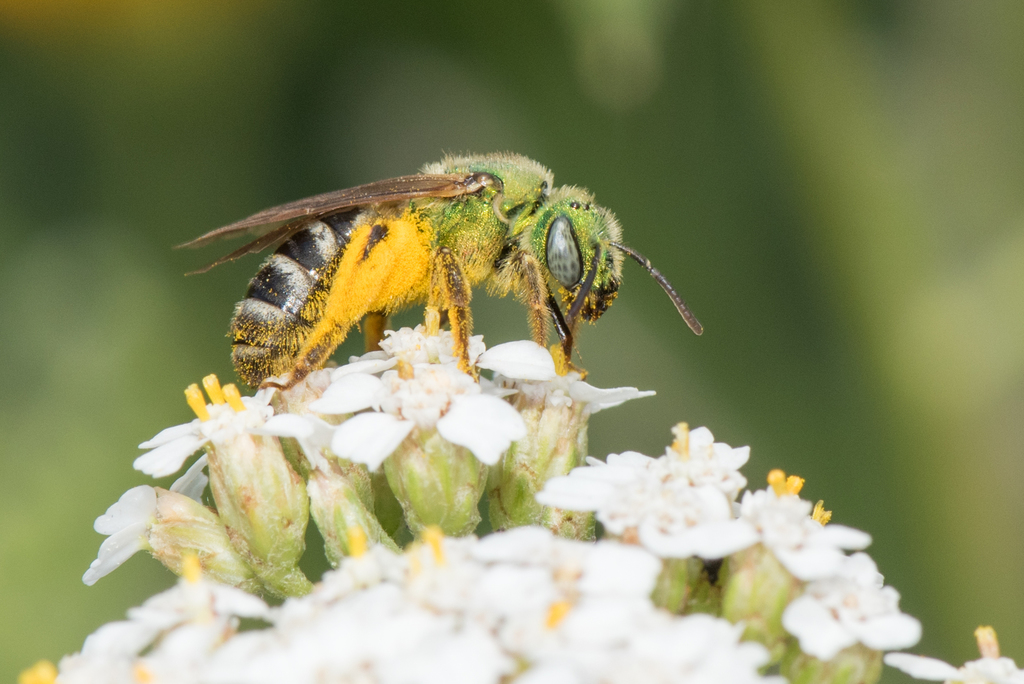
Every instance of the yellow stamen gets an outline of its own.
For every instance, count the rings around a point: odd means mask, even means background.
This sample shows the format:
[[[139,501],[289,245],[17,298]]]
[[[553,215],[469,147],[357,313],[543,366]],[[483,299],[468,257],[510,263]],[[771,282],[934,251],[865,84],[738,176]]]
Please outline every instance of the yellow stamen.
[[[186,399],[189,406],[194,412],[200,420],[204,422],[210,419],[205,400],[202,393],[197,384],[193,383],[184,390]]]
[[[767,481],[777,496],[781,496],[786,493],[785,489],[786,479],[785,473],[780,469],[773,469],[768,474]]]
[[[354,525],[347,528],[348,551],[350,556],[358,558],[366,554],[367,548],[367,536],[361,526]]]
[[[436,565],[443,566],[446,562],[443,547],[444,534],[440,527],[433,525],[429,525],[424,528],[422,534],[423,540],[429,544],[432,550]]]
[[[49,660],[40,660],[32,666],[22,671],[19,675],[17,680],[18,684],[53,684],[58,674],[57,668]]]
[[[396,369],[400,378],[404,380],[412,380],[415,376],[415,372],[413,366],[409,363],[403,360],[399,359],[396,365]]]
[[[202,568],[200,560],[197,554],[193,552],[188,552],[183,555],[182,564],[182,577],[188,582],[192,584],[198,583],[202,576]]]
[[[217,376],[213,374],[203,377],[203,386],[212,403],[217,405],[224,404],[226,400]]]
[[[672,451],[679,455],[682,460],[689,460],[689,430],[687,422],[679,422],[672,428],[672,432],[675,438],[671,447]]]
[[[831,520],[832,512],[824,509],[824,504],[823,500],[819,500],[815,505],[812,514],[812,519],[824,526]]]
[[[223,387],[223,393],[227,403],[236,413],[238,413],[246,411],[246,407],[241,400],[241,396],[237,387],[233,384],[228,384]]]
[[[993,627],[989,626],[979,626],[974,633],[977,641],[980,654],[984,658],[991,658],[995,659],[1000,657],[1000,650],[996,633]]]
[[[555,343],[549,347],[549,352],[554,362],[557,375],[562,376],[567,375],[570,369],[568,360],[562,350],[561,343]]]
[[[141,663],[134,663],[132,670],[133,678],[140,684],[149,684],[155,680],[153,673],[144,665]]]
[[[787,493],[794,495],[798,495],[802,489],[805,481],[805,479],[794,475],[790,475],[786,480],[786,487]]]
[[[549,608],[545,624],[548,629],[553,629],[561,623],[568,613],[572,606],[567,600],[553,602]]]

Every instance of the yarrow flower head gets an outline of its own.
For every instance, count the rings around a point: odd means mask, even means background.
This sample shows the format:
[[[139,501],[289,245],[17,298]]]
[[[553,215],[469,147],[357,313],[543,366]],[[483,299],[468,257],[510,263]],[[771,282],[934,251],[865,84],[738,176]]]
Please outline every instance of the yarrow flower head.
[[[845,558],[836,576],[811,582],[807,586],[804,594],[789,604],[782,616],[782,623],[788,631],[799,639],[803,652],[823,660],[830,660],[843,649],[858,643],[875,650],[892,650],[905,648],[917,643],[921,635],[920,622],[898,610],[899,594],[894,588],[885,586],[873,560],[862,552]]]

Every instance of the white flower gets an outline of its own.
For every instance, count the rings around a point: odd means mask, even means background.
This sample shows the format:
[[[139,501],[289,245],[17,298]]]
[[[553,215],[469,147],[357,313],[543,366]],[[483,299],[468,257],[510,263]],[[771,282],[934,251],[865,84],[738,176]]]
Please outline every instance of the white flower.
[[[495,346],[483,353],[477,362],[479,368],[495,371],[495,383],[500,387],[519,390],[530,401],[545,402],[550,406],[570,405],[574,402],[583,404],[588,413],[595,413],[603,409],[617,406],[631,399],[653,396],[654,391],[641,391],[632,387],[605,389],[596,388],[581,380],[580,374],[574,371],[562,376],[558,375],[549,351],[531,341],[516,341]]]
[[[384,338],[380,343],[381,350],[390,358],[401,360],[412,365],[429,363],[438,364],[455,364],[460,360],[454,354],[454,339],[451,332],[442,330],[435,336],[426,336],[424,325],[418,325],[415,329],[403,328],[398,331],[387,331]],[[470,365],[474,364],[485,349],[482,335],[469,337],[468,352]]]
[[[1024,670],[1019,669],[1012,659],[1004,657],[985,657],[965,663],[962,667],[958,668],[937,659],[902,653],[889,653],[884,658],[885,663],[902,671],[917,679],[930,681],[962,682],[966,684],[1024,684]]]
[[[311,466],[325,472],[329,469],[327,459],[323,451],[329,447],[335,428],[317,416],[309,414],[299,415],[288,413],[271,416],[261,428],[249,430],[254,434],[282,437],[290,437],[296,439]]]
[[[745,492],[740,505],[740,519],[755,528],[761,541],[794,576],[805,581],[825,578],[835,575],[847,560],[843,550],[859,550],[867,547],[872,540],[868,534],[855,529],[835,524],[822,525],[811,518],[812,504],[792,494],[777,495],[772,488],[753,492]]]
[[[210,418],[204,421],[197,418],[188,423],[167,428],[151,439],[140,444],[139,448],[152,450],[136,459],[133,465],[135,469],[153,477],[163,477],[177,472],[191,455],[207,444],[213,442],[225,442],[238,435],[254,428],[259,428],[274,412],[268,404],[271,396],[271,391],[260,391],[253,397],[240,397],[246,410],[237,412],[227,403],[206,405]]]
[[[331,443],[332,451],[340,457],[364,464],[375,471],[414,429],[436,429],[446,441],[468,448],[482,463],[494,464],[512,442],[525,436],[526,429],[521,417],[509,404],[495,397],[482,394],[479,384],[452,363],[444,364],[419,364],[411,367],[411,373],[388,370],[380,377],[358,373],[344,375],[326,391],[323,398],[310,407],[323,413],[346,413],[372,407],[376,411],[357,414],[347,420],[335,430]],[[343,388],[335,392],[335,385]]]
[[[842,650],[859,642],[874,650],[902,649],[916,644],[920,637],[922,627],[916,619],[900,612],[898,608],[899,594],[891,587],[884,587],[882,578],[871,558],[862,552],[846,558],[835,577],[808,583],[804,594],[789,604],[782,616],[783,627],[799,639],[801,651],[823,660],[829,660]]]
[[[110,506],[105,513],[95,520],[94,530],[109,537],[101,544],[97,557],[83,576],[82,580],[86,585],[91,586],[118,567],[138,551],[149,548],[147,532],[156,519],[157,507],[157,497],[155,489],[147,485],[141,485],[131,489],[124,493],[117,502]]]
[[[610,455],[606,463],[588,458],[589,466],[574,469],[569,476],[552,478],[536,498],[541,504],[571,510],[594,511],[608,532],[617,536],[634,534],[645,547],[660,556],[681,558],[695,556],[707,559],[721,558],[757,542],[757,533],[747,524],[733,519],[731,502],[718,486],[710,484],[696,486],[689,480],[687,468],[681,468],[675,457],[649,458],[633,451],[618,455]]]
[[[713,435],[707,427],[700,427],[691,431],[684,422],[672,429],[676,439],[673,444],[666,448],[665,457],[674,461],[673,472],[676,477],[684,477],[696,486],[711,485],[721,490],[731,501],[735,501],[740,491],[747,485],[747,479],[738,471],[749,460],[750,450],[748,446],[733,448],[727,444],[714,441]]]

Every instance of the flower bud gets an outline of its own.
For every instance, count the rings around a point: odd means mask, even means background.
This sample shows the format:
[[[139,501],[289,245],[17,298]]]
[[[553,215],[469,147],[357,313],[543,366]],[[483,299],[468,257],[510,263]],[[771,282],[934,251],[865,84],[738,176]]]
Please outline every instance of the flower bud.
[[[437,525],[447,536],[464,536],[472,533],[481,519],[478,507],[487,479],[488,466],[481,462],[469,449],[446,440],[434,429],[416,427],[383,464],[388,483],[402,507],[408,527],[415,535],[429,525]]]
[[[365,467],[343,461],[340,467],[335,464],[326,472],[320,469],[313,470],[307,482],[307,489],[310,499],[310,512],[324,540],[326,556],[333,567],[338,567],[344,556],[351,555],[352,551],[349,547],[351,540],[350,528],[354,526],[360,528],[369,542],[382,544],[390,550],[398,552],[399,548],[382,527],[373,513],[373,498],[370,476]]]
[[[237,587],[252,593],[259,593],[263,587],[254,572],[231,545],[226,529],[214,512],[197,501],[185,495],[155,487],[157,497],[156,518],[149,530],[148,539],[152,555],[175,574],[183,575],[185,558],[192,555],[198,558],[203,575],[216,582]]]
[[[297,563],[305,548],[304,538],[309,512],[309,502],[303,480],[289,465],[276,438],[237,432],[225,440],[214,440],[209,449],[210,486],[222,521],[235,548],[254,570],[267,589],[276,594],[290,596],[305,594],[311,589],[311,584],[298,568]]]
[[[782,623],[782,615],[787,605],[800,593],[803,583],[792,576],[766,547],[759,543],[734,554],[727,559],[730,571],[725,584],[722,608],[722,616],[734,623],[743,622],[745,626],[744,640],[760,642],[768,649],[772,662],[779,662],[790,638]]]
[[[803,684],[825,684],[835,682],[846,684],[873,684],[880,679],[882,664],[882,652],[871,649],[861,644],[856,644],[841,651],[830,660],[824,661],[801,652],[799,646],[795,643],[787,650],[780,667],[780,673],[791,682],[799,682]]]
[[[722,596],[728,571],[727,563],[721,560],[707,561],[692,557],[679,559],[668,558],[663,560],[663,567],[651,596],[654,604],[675,614],[706,613],[716,615],[721,614]]]

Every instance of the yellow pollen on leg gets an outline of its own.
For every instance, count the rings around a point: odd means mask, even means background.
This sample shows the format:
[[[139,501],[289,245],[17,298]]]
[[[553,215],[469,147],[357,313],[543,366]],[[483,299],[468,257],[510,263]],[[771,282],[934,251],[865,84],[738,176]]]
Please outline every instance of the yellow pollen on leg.
[[[982,657],[996,659],[1000,657],[1000,650],[996,633],[993,627],[989,626],[979,626],[974,632],[980,653]]]
[[[366,554],[367,548],[367,536],[361,526],[354,525],[347,528],[348,551],[351,557],[358,558]]]
[[[233,384],[228,384],[223,387],[223,393],[227,403],[236,413],[245,412],[246,408],[244,404],[241,400],[241,396],[237,387]]]
[[[555,366],[556,372],[558,376],[566,376],[570,369],[568,361],[565,356],[559,343],[555,343],[549,347],[549,352],[552,357]]]
[[[832,512],[825,510],[823,500],[819,500],[815,505],[812,514],[812,519],[824,526],[831,520]]]
[[[18,684],[53,684],[58,674],[58,671],[54,664],[47,660],[40,660],[32,666],[22,671],[19,675],[17,680]]]
[[[193,552],[188,552],[184,554],[182,561],[182,577],[188,582],[192,584],[198,583],[202,576],[202,566],[199,558],[197,554]]]
[[[224,404],[226,400],[217,376],[213,374],[206,376],[202,379],[203,386],[212,403],[217,405]]]
[[[553,602],[549,608],[545,622],[545,626],[549,629],[554,629],[562,622],[570,610],[572,606],[570,602],[564,600]]]
[[[204,422],[210,419],[210,415],[207,409],[205,399],[198,385],[194,383],[185,389],[184,393],[189,406],[200,420]]]
[[[435,561],[438,566],[443,566],[446,562],[443,547],[444,534],[440,527],[435,525],[429,525],[424,528],[422,534],[423,540],[431,547]]]
[[[689,460],[689,428],[687,422],[679,422],[672,429],[674,440],[671,446],[672,451],[679,455],[682,460]]]

